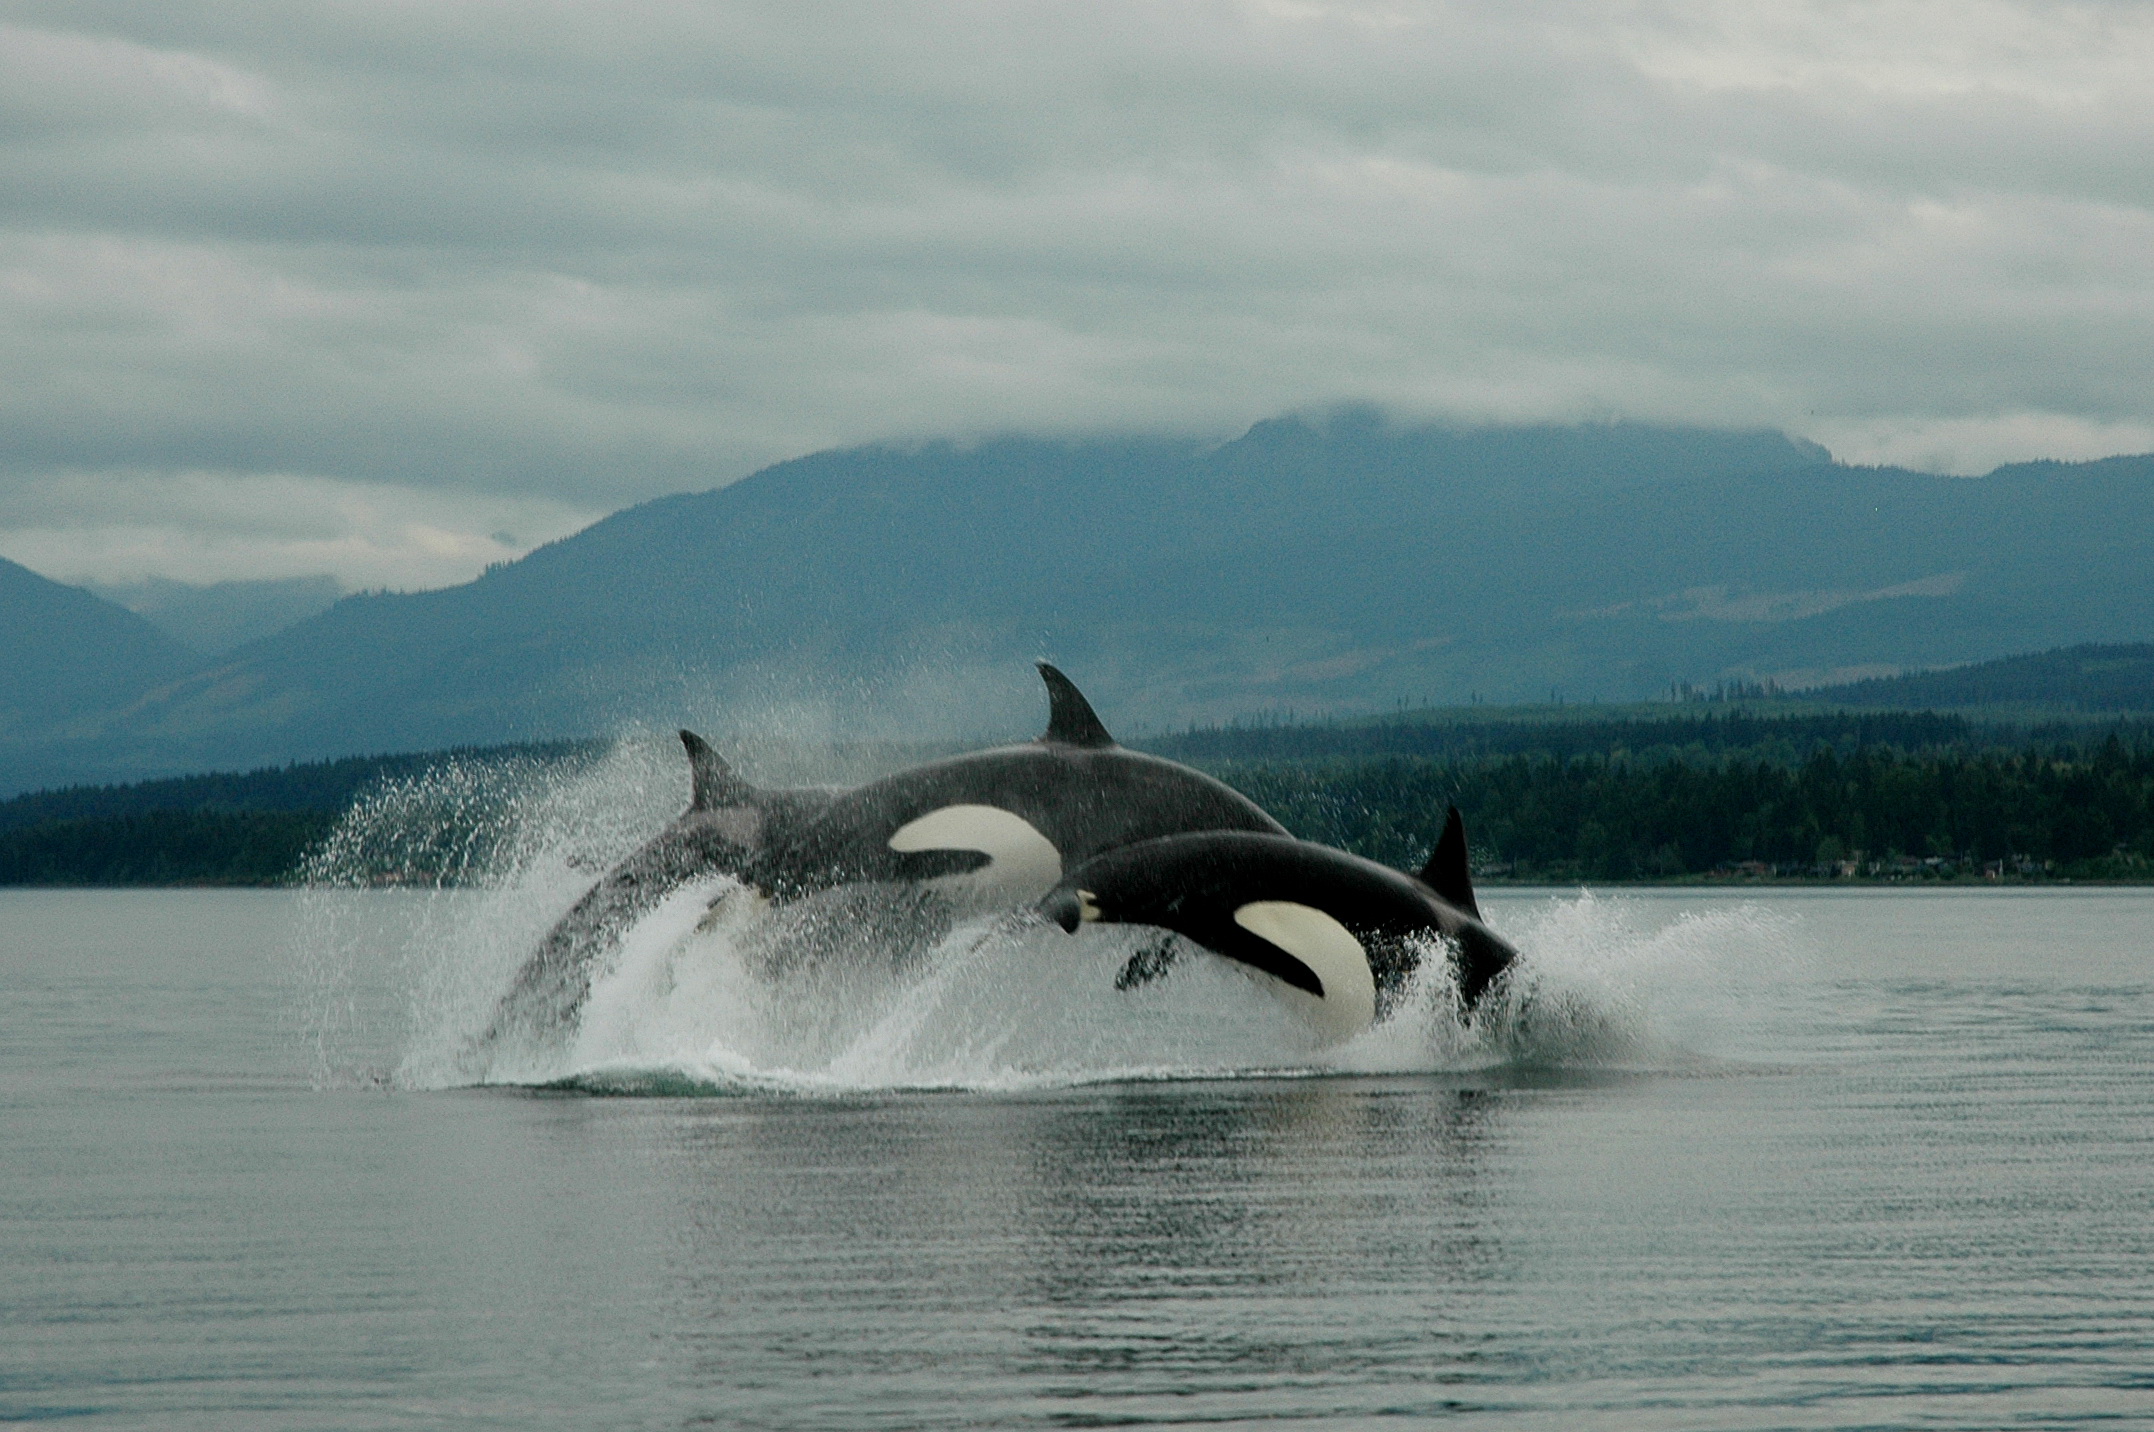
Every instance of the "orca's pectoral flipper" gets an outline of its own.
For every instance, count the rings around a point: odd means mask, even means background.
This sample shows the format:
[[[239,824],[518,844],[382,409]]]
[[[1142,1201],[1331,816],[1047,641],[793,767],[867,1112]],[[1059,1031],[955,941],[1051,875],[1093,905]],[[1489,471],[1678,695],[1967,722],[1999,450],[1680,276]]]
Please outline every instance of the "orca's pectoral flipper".
[[[1070,680],[1051,664],[1041,661],[1036,664],[1048,690],[1050,701],[1050,720],[1046,731],[1039,739],[1041,743],[1094,749],[1111,748],[1117,744],[1087,700]]]
[[[1467,843],[1461,814],[1455,805],[1450,807],[1442,833],[1419,879],[1445,901],[1477,919],[1481,918],[1475,898],[1470,875]]]
[[[739,777],[721,757],[696,733],[682,729],[679,735],[689,759],[692,776],[691,810],[715,810],[747,803],[754,795],[754,788]]]

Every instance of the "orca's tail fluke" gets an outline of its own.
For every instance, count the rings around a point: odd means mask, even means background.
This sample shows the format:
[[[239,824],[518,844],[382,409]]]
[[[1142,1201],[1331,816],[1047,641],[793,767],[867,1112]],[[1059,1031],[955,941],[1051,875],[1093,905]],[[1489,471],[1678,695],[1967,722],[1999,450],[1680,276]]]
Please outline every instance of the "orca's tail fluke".
[[[1442,833],[1419,879],[1445,901],[1477,919],[1481,918],[1471,882],[1467,843],[1461,814],[1455,805],[1450,807]]]
[[[1060,670],[1041,660],[1036,664],[1047,687],[1050,701],[1050,717],[1047,729],[1039,739],[1041,743],[1095,749],[1110,748],[1117,744],[1082,693]]]
[[[696,733],[683,729],[678,732],[690,763],[692,778],[691,810],[714,810],[748,803],[755,794],[755,788],[737,775],[727,763]]]

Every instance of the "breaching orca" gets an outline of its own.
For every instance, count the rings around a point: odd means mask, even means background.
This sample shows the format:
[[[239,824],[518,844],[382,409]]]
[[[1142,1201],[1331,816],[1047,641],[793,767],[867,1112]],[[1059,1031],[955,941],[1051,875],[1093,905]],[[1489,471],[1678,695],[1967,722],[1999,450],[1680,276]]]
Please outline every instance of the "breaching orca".
[[[758,859],[741,871],[742,878],[780,901],[855,882],[928,884],[965,911],[1027,905],[1057,885],[1066,871],[1108,849],[1173,834],[1219,830],[1284,835],[1284,828],[1240,793],[1190,768],[1118,746],[1074,684],[1044,661],[1038,665],[1051,697],[1048,730],[1033,743],[980,751],[920,766],[839,794],[764,844]]]
[[[1107,851],[1070,873],[1037,907],[1072,934],[1085,922],[1156,926],[1272,976],[1331,1036],[1344,1038],[1368,1026],[1417,966],[1432,936],[1450,946],[1458,994],[1469,1010],[1516,957],[1516,949],[1482,923],[1468,874],[1463,821],[1454,807],[1430,861],[1417,878],[1339,850],[1278,835],[1225,831],[1168,836]],[[1133,958],[1116,984],[1125,988],[1158,973],[1170,955],[1150,947]]]
[[[950,918],[992,909],[1025,907],[1055,887],[1067,871],[1111,848],[1184,832],[1218,830],[1284,837],[1284,828],[1240,793],[1185,766],[1120,747],[1074,684],[1054,666],[1039,662],[1051,704],[1047,730],[1036,741],[934,761],[851,789],[761,790],[740,779],[700,737],[681,731],[692,769],[693,795],[687,812],[606,876],[559,921],[518,974],[479,1043],[488,1045],[512,1028],[553,1038],[573,1030],[593,981],[632,925],[675,891],[698,879],[728,874],[773,903],[797,900],[842,886],[869,882],[924,887]]]
[[[767,841],[782,840],[840,794],[836,788],[759,789],[739,779],[701,737],[684,729],[679,734],[691,766],[691,801],[685,812],[599,880],[553,925],[499,1002],[479,1045],[488,1048],[510,1029],[545,1035],[572,1027],[590,988],[595,966],[611,956],[634,925],[676,891],[695,881],[739,872],[756,862]]]

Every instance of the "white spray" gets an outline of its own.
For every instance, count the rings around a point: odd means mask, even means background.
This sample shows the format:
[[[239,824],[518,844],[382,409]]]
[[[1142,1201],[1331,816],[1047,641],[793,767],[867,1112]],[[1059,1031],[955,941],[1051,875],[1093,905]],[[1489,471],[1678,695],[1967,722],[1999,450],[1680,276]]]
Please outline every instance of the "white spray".
[[[854,886],[774,909],[726,878],[683,887],[636,925],[594,986],[574,1038],[558,1047],[492,1059],[487,1080],[608,1092],[851,1091],[903,1088],[1002,1089],[1132,1079],[1586,1067],[1665,1068],[1754,1051],[1799,962],[1790,921],[1744,904],[1654,922],[1636,902],[1590,896],[1493,897],[1494,921],[1523,954],[1472,1017],[1463,1019],[1442,958],[1430,958],[1375,1027],[1332,1045],[1257,972],[1186,946],[1159,979],[1118,991],[1115,976],[1156,931],[1089,926],[1077,936],[1013,913],[940,929],[910,891]],[[608,757],[574,773],[528,764],[456,764],[386,789],[356,809],[314,862],[303,951],[321,1080],[436,1089],[470,1081],[472,1043],[541,936],[602,872],[676,814],[682,801],[678,751],[657,740],[623,740]],[[426,894],[363,889],[384,876],[434,881]]]

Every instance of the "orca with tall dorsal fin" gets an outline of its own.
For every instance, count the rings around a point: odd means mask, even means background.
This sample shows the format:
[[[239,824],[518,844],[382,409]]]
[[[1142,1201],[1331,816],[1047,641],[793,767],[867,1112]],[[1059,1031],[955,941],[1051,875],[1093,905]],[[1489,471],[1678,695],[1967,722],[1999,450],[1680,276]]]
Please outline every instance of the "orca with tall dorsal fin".
[[[840,794],[763,850],[763,859],[743,876],[778,900],[852,882],[927,882],[963,910],[1029,904],[1054,886],[1065,870],[1111,848],[1165,835],[1202,830],[1235,830],[1282,835],[1285,829],[1247,798],[1216,780],[1172,761],[1128,750],[1116,742],[1085,698],[1063,673],[1044,661],[1037,664],[1051,700],[1046,732],[1034,742],[973,752],[910,769]]]
[[[1041,660],[1036,666],[1048,691],[1050,703],[1049,723],[1038,744],[1084,749],[1110,749],[1118,745],[1085,697],[1068,677],[1049,663]]]
[[[1463,821],[1454,807],[1430,861],[1418,878],[1340,850],[1288,837],[1225,831],[1181,834],[1111,849],[1071,872],[1036,908],[1070,933],[1094,923],[1145,925],[1175,933],[1212,952],[1265,973],[1333,1039],[1350,1037],[1373,1023],[1438,938],[1451,950],[1452,970],[1461,1004],[1470,1011],[1516,958],[1516,949],[1481,921],[1467,868]],[[1172,956],[1150,947],[1132,959],[1116,986],[1125,988],[1161,973]]]
[[[851,789],[759,789],[741,778],[698,735],[680,732],[691,768],[691,803],[683,815],[599,881],[551,930],[505,994],[480,1044],[488,1047],[510,1031],[549,1041],[572,1035],[594,980],[609,969],[629,928],[676,891],[700,879],[731,875],[762,899],[781,904],[854,884],[911,884],[935,898],[945,918],[1029,905],[1052,889],[1067,870],[1117,846],[1190,831],[1229,830],[1284,837],[1285,829],[1247,798],[1196,770],[1119,746],[1074,682],[1043,660],[1037,664],[1051,704],[1047,728],[1036,740],[927,763]]]
[[[1438,840],[1418,878],[1444,900],[1478,920],[1481,916],[1472,886],[1467,845],[1462,815],[1454,804],[1448,808],[1446,822]]]

